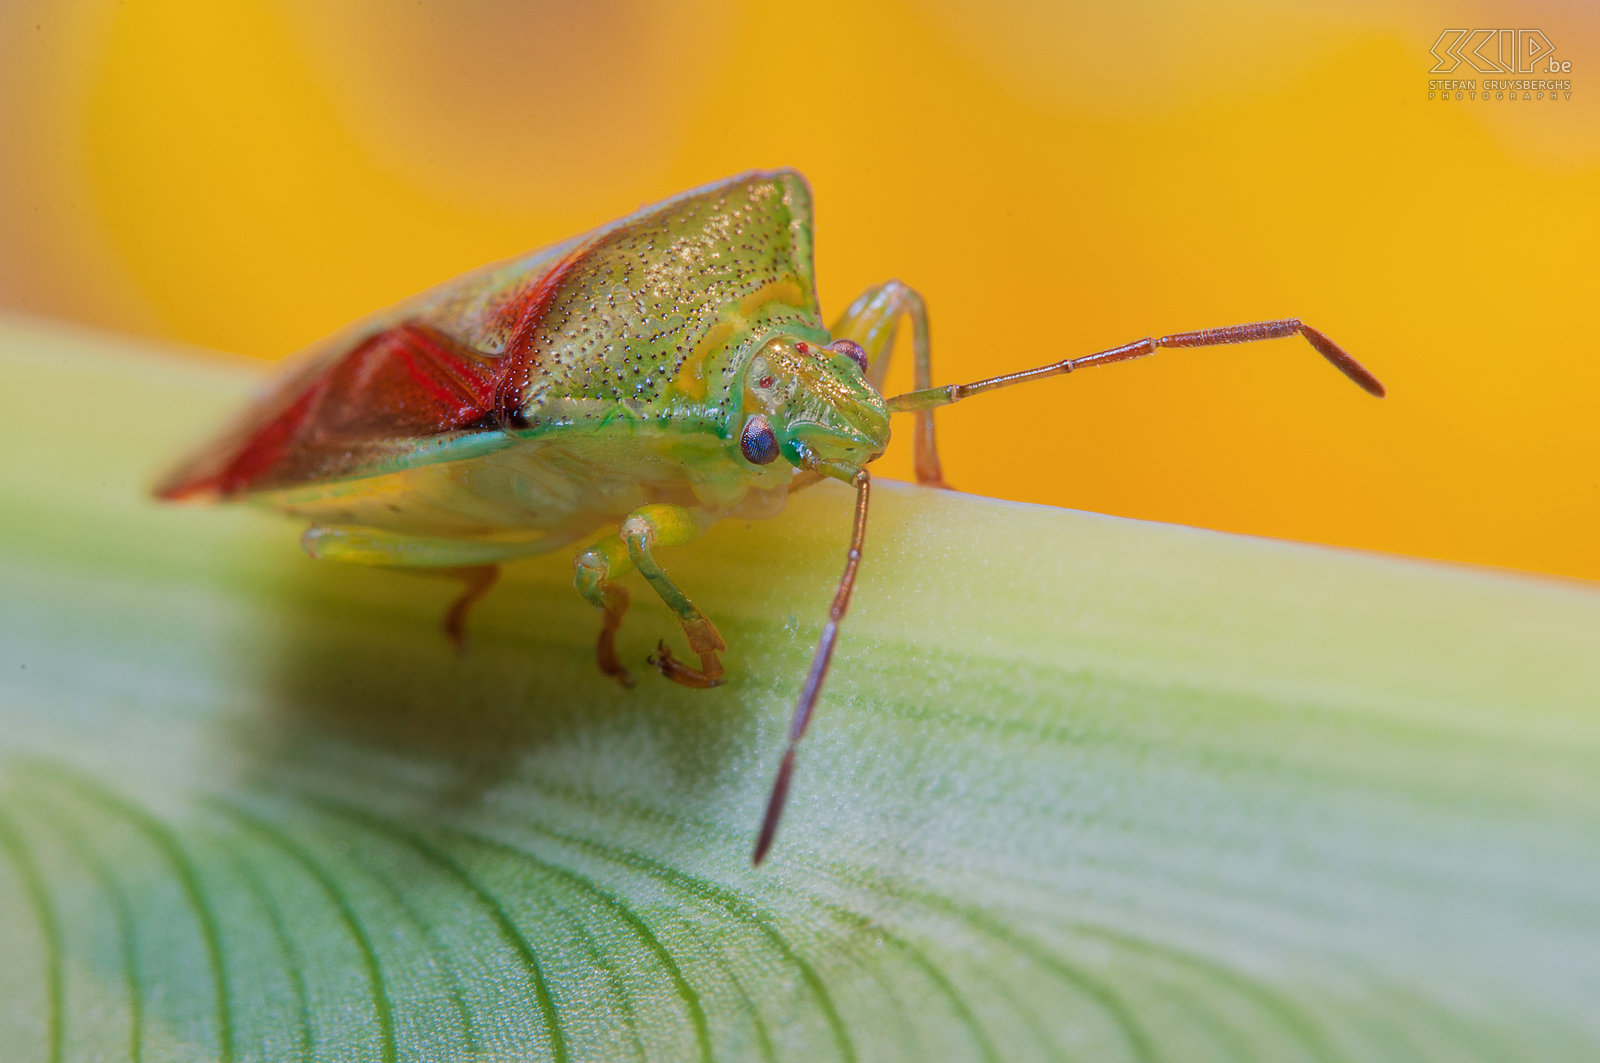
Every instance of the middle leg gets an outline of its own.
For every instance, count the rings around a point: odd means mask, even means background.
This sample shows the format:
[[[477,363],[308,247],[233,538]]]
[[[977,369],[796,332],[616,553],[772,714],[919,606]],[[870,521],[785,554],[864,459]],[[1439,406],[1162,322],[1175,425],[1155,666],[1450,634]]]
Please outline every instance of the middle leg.
[[[616,658],[615,634],[628,607],[628,593],[616,580],[630,568],[637,568],[677,617],[692,650],[701,657],[701,666],[697,669],[676,660],[663,642],[649,660],[663,675],[683,685],[702,688],[720,685],[723,669],[718,654],[727,648],[715,627],[665,573],[653,556],[654,547],[681,545],[701,536],[714,519],[703,511],[667,504],[642,506],[623,522],[619,534],[600,541],[577,556],[574,584],[581,594],[604,613],[597,648],[597,660],[602,671],[629,686],[632,680]]]
[[[633,564],[677,617],[692,651],[701,657],[701,667],[696,669],[675,659],[663,639],[648,660],[664,676],[688,687],[707,688],[722,684],[723,667],[718,655],[727,648],[716,628],[664,572],[653,556],[653,547],[679,545],[700,537],[713,521],[704,512],[666,503],[641,507],[622,524],[621,532]]]

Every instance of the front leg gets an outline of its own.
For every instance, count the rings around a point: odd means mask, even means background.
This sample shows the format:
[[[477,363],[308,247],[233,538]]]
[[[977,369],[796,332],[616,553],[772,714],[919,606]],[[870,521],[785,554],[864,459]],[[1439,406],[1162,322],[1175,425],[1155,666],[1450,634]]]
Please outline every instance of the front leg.
[[[575,586],[584,597],[603,612],[602,628],[597,646],[597,660],[602,671],[627,685],[632,681],[616,657],[614,637],[628,606],[628,592],[615,581],[631,567],[637,568],[678,619],[692,650],[702,658],[699,670],[676,660],[663,642],[648,660],[666,677],[687,686],[705,688],[721,684],[723,669],[718,654],[727,648],[714,626],[667,576],[653,557],[653,547],[681,545],[699,537],[715,519],[706,512],[668,504],[653,504],[638,509],[623,522],[619,534],[606,538],[578,555],[576,563]]]
[[[835,340],[847,339],[859,344],[867,359],[867,378],[882,393],[887,377],[889,360],[898,325],[902,318],[908,319],[912,327],[914,391],[932,387],[930,336],[925,303],[918,292],[898,280],[891,280],[864,291],[834,324],[830,332]],[[946,488],[936,446],[933,410],[917,411],[914,439],[914,465],[918,483]]]

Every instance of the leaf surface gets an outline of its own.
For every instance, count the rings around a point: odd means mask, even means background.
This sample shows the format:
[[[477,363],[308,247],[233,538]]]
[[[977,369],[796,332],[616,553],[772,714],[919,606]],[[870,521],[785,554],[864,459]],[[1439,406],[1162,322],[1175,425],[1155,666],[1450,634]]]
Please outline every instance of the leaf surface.
[[[572,592],[566,555],[518,565],[473,617],[470,654],[455,656],[436,627],[454,586],[434,579],[306,561],[289,522],[244,508],[178,509],[146,500],[154,475],[257,385],[257,376],[111,340],[11,322],[0,333],[0,1040],[6,1060],[1276,1060],[1582,1060],[1600,1057],[1600,598],[1589,588],[899,487],[876,491],[861,584],[773,857],[758,871],[747,860],[786,720],[844,557],[850,493],[821,486],[769,523],[727,522],[663,560],[728,637],[732,682],[712,692],[683,691],[645,674],[633,692],[609,686],[591,664],[596,617]],[[673,626],[641,585],[620,646],[636,664]]]

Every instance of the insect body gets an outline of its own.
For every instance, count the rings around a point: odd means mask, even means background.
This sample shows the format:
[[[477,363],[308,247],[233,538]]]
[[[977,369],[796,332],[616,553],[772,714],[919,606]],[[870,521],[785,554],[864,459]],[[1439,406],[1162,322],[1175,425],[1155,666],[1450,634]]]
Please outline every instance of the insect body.
[[[316,346],[295,371],[156,488],[164,499],[250,499],[311,522],[302,544],[314,558],[449,571],[466,587],[446,616],[445,629],[459,645],[467,610],[493,583],[501,562],[576,545],[575,589],[602,613],[596,656],[601,672],[629,685],[614,642],[630,599],[619,578],[635,568],[676,615],[696,662],[684,662],[662,644],[649,660],[666,678],[697,688],[722,682],[724,640],[654,558],[655,548],[690,542],[723,516],[773,516],[793,490],[824,477],[851,483],[858,495],[847,564],[797,706],[753,859],[760,863],[772,841],[789,786],[796,748],[818,699],[860,561],[871,485],[866,466],[885,451],[891,412],[916,411],[915,456],[919,481],[942,485],[931,410],[982,391],[1149,354],[1161,347],[1209,346],[1299,334],[1367,391],[1381,396],[1381,385],[1325,336],[1291,319],[1149,339],[973,384],[932,387],[926,311],[916,292],[894,280],[867,290],[828,328],[814,296],[810,190],[797,172],[748,173],[676,197],[560,245],[471,273],[362,321]],[[903,319],[912,327],[916,391],[885,400],[880,392],[895,331]]]

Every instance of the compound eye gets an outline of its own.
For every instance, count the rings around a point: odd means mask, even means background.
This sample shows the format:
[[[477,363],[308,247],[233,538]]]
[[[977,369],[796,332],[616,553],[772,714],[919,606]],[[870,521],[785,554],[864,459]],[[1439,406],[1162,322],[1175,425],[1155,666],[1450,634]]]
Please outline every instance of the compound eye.
[[[743,455],[753,464],[762,465],[768,464],[778,457],[778,444],[774,433],[765,417],[758,414],[748,418],[742,431],[740,443]]]
[[[866,353],[862,347],[854,341],[845,339],[835,341],[829,345],[829,349],[846,355],[858,364],[864,374],[868,368],[868,359]]]

